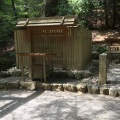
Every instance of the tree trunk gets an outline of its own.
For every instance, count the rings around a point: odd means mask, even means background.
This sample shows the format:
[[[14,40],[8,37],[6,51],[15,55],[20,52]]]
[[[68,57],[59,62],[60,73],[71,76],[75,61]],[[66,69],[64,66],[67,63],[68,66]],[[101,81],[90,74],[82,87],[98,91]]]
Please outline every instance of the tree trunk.
[[[41,10],[42,14],[42,17],[45,17],[45,11],[46,1],[48,0],[43,0],[42,12]]]
[[[12,6],[13,11],[15,19],[17,19],[18,18],[15,6],[14,0],[11,0]]]
[[[105,26],[107,30],[109,27],[110,27],[108,17],[108,16],[107,3],[107,2],[108,1],[104,0],[104,4],[105,16]]]
[[[116,0],[112,0],[113,2],[113,16],[112,27],[114,30],[116,23],[117,14],[116,7]]]
[[[57,15],[57,10],[56,9],[58,5],[59,0],[44,0],[46,1],[45,10],[45,15],[46,17],[53,16]]]
[[[25,4],[24,11],[25,14],[24,17],[27,18],[29,17],[28,12],[28,0],[25,0]]]

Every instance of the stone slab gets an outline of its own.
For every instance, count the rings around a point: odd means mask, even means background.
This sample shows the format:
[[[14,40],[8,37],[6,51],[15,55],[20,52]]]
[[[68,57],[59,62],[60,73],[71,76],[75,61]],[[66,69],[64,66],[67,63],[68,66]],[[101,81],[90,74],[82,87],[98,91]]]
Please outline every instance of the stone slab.
[[[5,85],[10,81],[7,80],[0,80],[0,85]]]
[[[100,87],[100,94],[109,95],[109,88],[107,87]]]
[[[116,88],[110,88],[109,91],[109,95],[111,96],[118,97],[119,95],[118,89]]]
[[[28,82],[20,81],[20,87],[25,88],[23,89],[34,90],[36,89],[36,82]]]
[[[77,89],[78,92],[87,93],[88,92],[87,87],[88,86],[84,83],[81,83],[76,85]]]
[[[45,90],[45,83],[37,83],[36,85],[36,89],[39,90]]]
[[[20,81],[18,80],[14,81],[12,81],[8,82],[6,86],[7,86],[7,89],[19,89],[20,83],[19,85]]]
[[[63,86],[62,84],[52,84],[52,90],[55,91],[64,91]]]
[[[95,94],[99,94],[100,92],[99,86],[95,85],[92,85],[92,93]]]
[[[3,85],[0,85],[0,90],[3,90],[7,88]]]
[[[92,88],[92,84],[87,84],[88,93],[93,94]]]
[[[50,84],[45,84],[45,90],[51,91],[52,89],[52,85]]]
[[[77,92],[77,87],[75,85],[71,84],[63,84],[64,91]]]

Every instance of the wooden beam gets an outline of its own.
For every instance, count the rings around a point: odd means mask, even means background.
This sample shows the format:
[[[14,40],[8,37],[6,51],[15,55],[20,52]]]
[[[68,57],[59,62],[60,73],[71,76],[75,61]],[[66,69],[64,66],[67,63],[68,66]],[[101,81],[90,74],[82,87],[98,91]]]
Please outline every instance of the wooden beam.
[[[108,42],[115,43],[116,42],[120,42],[120,38],[106,38],[105,41]]]
[[[43,70],[44,82],[46,82],[46,69],[45,64],[46,66],[45,60],[45,56],[43,56]]]
[[[116,54],[114,53],[119,54],[120,54],[120,51],[110,51],[111,54]]]
[[[17,52],[18,56],[32,56],[34,57],[39,56],[55,56],[57,54],[44,53],[18,53]]]

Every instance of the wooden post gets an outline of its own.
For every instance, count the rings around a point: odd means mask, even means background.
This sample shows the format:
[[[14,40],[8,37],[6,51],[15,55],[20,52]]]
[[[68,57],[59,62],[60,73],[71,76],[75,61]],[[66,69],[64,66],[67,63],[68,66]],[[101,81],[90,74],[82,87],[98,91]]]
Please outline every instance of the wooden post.
[[[67,69],[65,68],[67,68],[67,64],[66,51],[66,46],[67,48],[66,43],[66,37],[67,31],[65,27],[63,27],[63,34],[64,32],[63,37],[63,68]]]
[[[43,70],[44,82],[46,82],[46,74],[45,61],[45,56],[43,54]]]
[[[17,56],[18,51],[18,47],[17,34],[17,30],[14,30],[14,36],[15,44],[16,56],[16,65],[18,69],[19,64],[18,59],[18,54]]]
[[[32,67],[32,58],[33,57],[29,56],[29,63],[28,61],[29,65],[29,77],[31,80],[32,82],[33,75],[33,71],[31,65]],[[31,37],[31,31],[29,27],[28,32],[28,52],[31,53],[32,51],[31,40],[32,42]]]
[[[21,64],[22,76],[22,80],[25,81],[24,71],[23,60],[23,56],[21,56]]]
[[[51,56],[51,69],[53,72],[54,66],[54,56]]]
[[[99,81],[100,85],[106,84],[107,78],[107,54],[104,53],[100,55],[99,58]]]
[[[112,61],[111,52],[110,54],[111,49],[110,51],[111,42],[106,43],[108,44],[108,62],[111,62]]]

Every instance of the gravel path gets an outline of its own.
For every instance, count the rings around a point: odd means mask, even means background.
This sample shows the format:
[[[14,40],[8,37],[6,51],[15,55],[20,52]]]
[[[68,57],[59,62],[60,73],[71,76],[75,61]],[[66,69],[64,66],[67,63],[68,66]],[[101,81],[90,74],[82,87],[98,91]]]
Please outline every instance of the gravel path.
[[[111,81],[112,84],[116,84],[116,85],[120,86],[120,64],[110,64],[108,68],[108,72],[107,77],[108,77],[108,81]]]
[[[0,120],[120,120],[120,98],[116,98],[108,96],[97,95],[93,95],[76,93],[65,92],[43,91],[45,92],[39,91],[27,91],[19,90],[17,91],[0,91]]]

